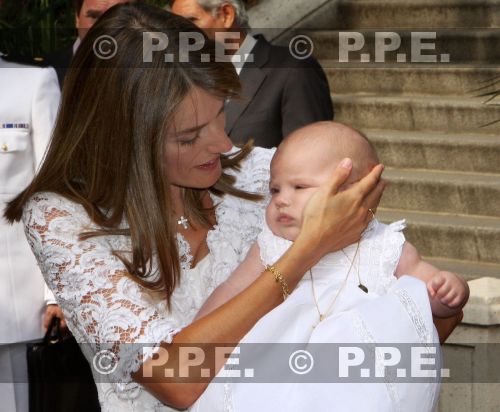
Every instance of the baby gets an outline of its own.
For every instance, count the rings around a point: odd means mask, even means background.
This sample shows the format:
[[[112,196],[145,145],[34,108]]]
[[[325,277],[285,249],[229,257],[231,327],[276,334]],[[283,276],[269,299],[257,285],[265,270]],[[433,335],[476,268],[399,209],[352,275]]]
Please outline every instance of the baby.
[[[259,241],[253,245],[242,265],[222,284],[213,292],[200,311],[198,317],[205,315],[228,300],[251,284],[265,269],[266,264],[273,264],[273,256],[276,260],[280,255],[272,256],[273,242],[281,243],[283,253],[295,239],[299,233],[302,221],[302,212],[307,202],[319,186],[328,181],[334,169],[342,159],[348,157],[353,160],[353,168],[348,180],[339,190],[344,190],[364,177],[379,161],[372,145],[361,133],[345,125],[335,122],[318,122],[297,130],[285,139],[277,150],[272,160],[270,186],[271,200],[266,211],[267,226],[259,237]],[[376,232],[394,232],[398,234],[396,243],[390,244],[395,250],[385,251],[398,264],[390,275],[397,279],[404,275],[411,275],[425,282],[427,287],[433,315],[437,317],[449,317],[459,313],[467,301],[469,292],[467,283],[454,273],[439,270],[421,259],[415,247],[405,240],[399,232],[404,226],[402,222],[397,222],[390,227],[374,221],[369,229],[378,226]],[[381,294],[385,292],[375,272],[375,279],[370,278],[370,273],[365,273],[365,279],[358,278],[360,290],[368,288],[368,293],[375,292]],[[359,250],[351,253],[351,269],[362,270],[353,260],[360,260]],[[309,280],[313,282],[314,267],[310,274]],[[307,274],[299,286],[308,280]],[[289,241],[281,242],[276,237]],[[391,282],[384,282],[387,287]],[[261,249],[265,243],[266,250]]]
[[[435,355],[436,365],[440,363],[439,343],[432,316],[447,317],[458,313],[466,303],[469,293],[467,283],[455,274],[439,270],[422,260],[414,247],[403,238],[403,221],[385,225],[373,218],[359,241],[337,252],[326,255],[305,275],[285,301],[257,322],[239,344],[285,343],[316,344],[407,344],[424,346]],[[286,251],[299,234],[304,207],[317,188],[329,180],[334,169],[343,158],[350,157],[354,163],[349,179],[339,190],[344,190],[362,178],[379,162],[373,147],[365,137],[350,127],[334,122],[320,122],[299,129],[284,140],[275,153],[271,165],[270,193],[271,199],[266,211],[266,224],[245,259],[232,275],[213,292],[200,311],[198,317],[207,314],[247,287]],[[321,410],[402,410],[414,412],[434,411],[439,393],[439,380],[427,382],[395,381],[388,380],[384,383],[364,382],[346,382],[305,384],[287,380],[289,375],[288,361],[282,370],[283,363],[273,350],[258,350],[250,362],[256,371],[271,370],[283,379],[280,383],[250,383],[232,382],[224,384],[212,382],[190,411],[207,411],[230,410],[241,412],[281,410],[285,404],[287,411]],[[268,348],[260,345],[249,345],[254,348]],[[226,377],[223,369],[217,377]],[[328,364],[321,360],[317,364]]]

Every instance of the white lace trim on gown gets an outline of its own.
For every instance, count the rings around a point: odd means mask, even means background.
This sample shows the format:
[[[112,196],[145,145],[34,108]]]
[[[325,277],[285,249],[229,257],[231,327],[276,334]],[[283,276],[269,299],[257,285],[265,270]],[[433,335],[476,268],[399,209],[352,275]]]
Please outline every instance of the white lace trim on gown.
[[[377,220],[373,220],[363,233],[360,244],[359,255],[361,260],[360,273],[361,282],[368,287],[369,291],[378,295],[385,294],[390,286],[396,281],[394,273],[400,258],[405,239],[402,232],[405,227],[405,221],[401,220],[387,225],[381,223]],[[312,270],[315,281],[322,273],[326,273],[329,281],[341,281],[345,276],[346,272],[342,268],[348,268],[350,264],[349,259],[353,258],[357,245],[353,244],[340,251],[329,254],[321,259]],[[261,258],[264,265],[269,265],[279,259],[291,245],[291,241],[274,235],[266,223],[258,237],[258,241]],[[356,266],[349,276],[349,280],[357,283]],[[299,284],[305,282],[309,282],[309,276],[306,274]],[[333,274],[338,272],[338,277]]]

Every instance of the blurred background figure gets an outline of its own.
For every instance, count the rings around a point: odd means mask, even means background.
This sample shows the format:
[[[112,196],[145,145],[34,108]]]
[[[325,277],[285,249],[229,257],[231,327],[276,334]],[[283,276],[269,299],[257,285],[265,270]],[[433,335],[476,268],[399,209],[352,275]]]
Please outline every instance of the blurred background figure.
[[[60,86],[62,88],[65,76],[71,60],[81,41],[89,30],[101,15],[111,7],[119,3],[134,2],[129,0],[73,0],[75,16],[75,24],[78,31],[78,36],[73,44],[46,56],[45,62],[56,69],[57,74]]]
[[[188,19],[206,32],[209,37],[218,37],[217,33],[234,33],[240,36],[232,45],[230,39],[224,42],[231,45],[226,49],[225,55],[232,54],[231,59],[240,77],[243,90],[241,100],[232,100],[226,104],[226,131],[234,143],[244,143],[253,137],[255,145],[265,147],[276,147],[285,136],[300,127],[316,121],[333,119],[333,111],[328,83],[322,68],[313,57],[301,60],[294,58],[286,47],[272,45],[261,35],[249,35],[248,17],[243,2],[239,0],[169,0],[171,11]]]

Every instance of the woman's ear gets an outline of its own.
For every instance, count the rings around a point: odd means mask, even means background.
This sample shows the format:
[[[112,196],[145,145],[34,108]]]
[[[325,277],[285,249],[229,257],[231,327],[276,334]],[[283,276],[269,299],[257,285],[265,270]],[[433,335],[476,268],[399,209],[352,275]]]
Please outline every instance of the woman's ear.
[[[225,3],[220,7],[219,14],[220,12],[220,17],[222,20],[224,28],[227,29],[232,28],[235,21],[236,14],[235,11],[234,7],[230,4],[229,3]]]

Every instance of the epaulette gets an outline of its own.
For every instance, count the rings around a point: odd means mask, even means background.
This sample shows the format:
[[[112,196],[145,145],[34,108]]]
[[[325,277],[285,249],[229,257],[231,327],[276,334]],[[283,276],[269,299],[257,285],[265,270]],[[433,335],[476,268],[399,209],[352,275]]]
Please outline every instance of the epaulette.
[[[48,67],[49,65],[43,57],[35,57],[19,55],[8,53],[10,54],[5,54],[1,56],[3,60],[13,63],[24,65],[39,67]]]

